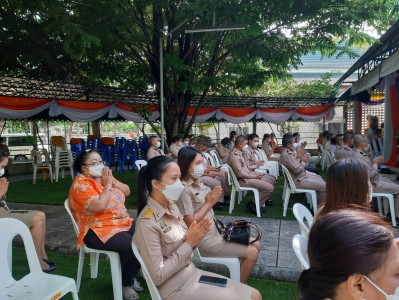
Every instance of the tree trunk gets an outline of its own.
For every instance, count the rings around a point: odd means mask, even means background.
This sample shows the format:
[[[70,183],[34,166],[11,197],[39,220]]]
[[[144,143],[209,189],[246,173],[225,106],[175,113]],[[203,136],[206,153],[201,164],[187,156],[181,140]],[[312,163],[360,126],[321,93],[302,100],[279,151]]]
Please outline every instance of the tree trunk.
[[[99,137],[101,136],[100,123],[99,121],[93,121],[92,123],[91,121],[92,131],[92,135],[97,135]]]

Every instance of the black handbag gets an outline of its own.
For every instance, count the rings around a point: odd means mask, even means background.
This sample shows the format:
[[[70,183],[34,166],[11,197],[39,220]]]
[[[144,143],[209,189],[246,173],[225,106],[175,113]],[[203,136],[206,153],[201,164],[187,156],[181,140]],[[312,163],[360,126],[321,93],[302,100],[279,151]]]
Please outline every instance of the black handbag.
[[[221,235],[226,241],[231,242],[237,243],[248,246],[248,245],[260,240],[262,236],[261,230],[258,226],[249,222],[245,220],[238,220],[232,223],[225,224],[219,220],[215,220],[216,227]],[[251,234],[250,229],[252,228],[257,231],[257,235],[254,240],[250,241]]]

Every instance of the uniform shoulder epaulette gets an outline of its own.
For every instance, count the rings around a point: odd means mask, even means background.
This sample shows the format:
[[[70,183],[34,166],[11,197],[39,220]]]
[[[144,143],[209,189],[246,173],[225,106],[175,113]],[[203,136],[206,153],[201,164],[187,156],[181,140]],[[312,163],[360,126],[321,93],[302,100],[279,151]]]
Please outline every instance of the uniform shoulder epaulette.
[[[347,151],[350,151],[350,149],[348,148],[343,148]]]
[[[238,153],[236,151],[232,152],[236,155],[238,155]]]
[[[151,218],[153,214],[153,209],[151,208],[147,208],[144,212],[142,216],[142,218]]]
[[[183,180],[181,182],[183,185],[187,185],[189,183],[185,180]]]
[[[289,154],[293,154],[293,151],[287,150],[288,155]]]

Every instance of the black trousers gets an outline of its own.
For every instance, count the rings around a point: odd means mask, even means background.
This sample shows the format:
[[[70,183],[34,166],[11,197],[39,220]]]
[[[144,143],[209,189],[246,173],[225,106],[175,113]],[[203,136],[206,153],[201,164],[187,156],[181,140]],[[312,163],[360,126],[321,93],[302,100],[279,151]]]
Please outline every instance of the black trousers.
[[[89,247],[95,249],[113,251],[119,253],[121,265],[122,275],[122,282],[123,286],[131,286],[133,283],[133,278],[137,275],[140,268],[140,264],[134,255],[132,248],[132,239],[135,229],[135,220],[133,220],[131,227],[128,231],[120,232],[115,235],[108,240],[105,244],[100,240],[92,229],[88,231],[84,238],[84,243]]]

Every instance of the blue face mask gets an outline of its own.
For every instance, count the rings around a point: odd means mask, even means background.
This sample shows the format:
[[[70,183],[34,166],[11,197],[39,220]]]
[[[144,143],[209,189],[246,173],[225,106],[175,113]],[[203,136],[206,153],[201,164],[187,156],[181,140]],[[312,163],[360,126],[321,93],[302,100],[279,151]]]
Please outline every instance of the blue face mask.
[[[363,275],[373,286],[385,296],[386,300],[399,300],[399,287],[397,287],[393,295],[389,295],[386,293],[372,281],[365,275]]]

